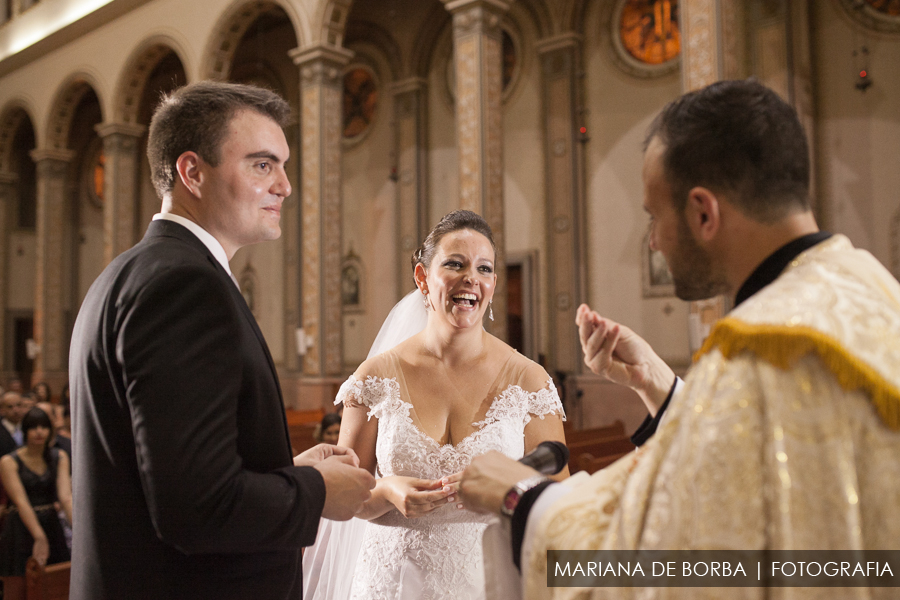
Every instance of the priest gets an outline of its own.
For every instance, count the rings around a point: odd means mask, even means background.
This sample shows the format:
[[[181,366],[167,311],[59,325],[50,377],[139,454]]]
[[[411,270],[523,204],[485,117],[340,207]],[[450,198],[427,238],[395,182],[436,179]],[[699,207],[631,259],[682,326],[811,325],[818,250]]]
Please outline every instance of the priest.
[[[644,157],[644,207],[651,217],[651,246],[666,256],[680,299],[697,300],[727,293],[735,307],[715,325],[682,384],[644,341],[627,328],[580,306],[577,318],[586,364],[596,373],[636,389],[651,414],[636,435],[638,450],[595,474],[558,484],[541,479],[534,471],[495,452],[475,459],[462,477],[461,496],[468,509],[507,515],[510,520],[513,558],[521,564],[526,598],[628,598],[627,590],[547,588],[547,550],[613,549],[812,550],[896,549],[900,533],[900,284],[876,259],[843,236],[819,231],[810,206],[808,145],[795,111],[768,88],[752,80],[719,82],[668,104],[649,128]],[[855,589],[782,589],[783,597],[889,598],[892,588]],[[642,590],[642,598],[717,598],[723,591],[710,588],[655,588]],[[766,588],[731,588],[728,598],[766,598]]]

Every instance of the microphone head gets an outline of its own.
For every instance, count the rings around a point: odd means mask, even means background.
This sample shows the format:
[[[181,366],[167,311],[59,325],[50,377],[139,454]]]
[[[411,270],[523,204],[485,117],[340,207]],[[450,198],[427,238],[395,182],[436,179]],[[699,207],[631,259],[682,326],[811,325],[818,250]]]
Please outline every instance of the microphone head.
[[[543,446],[552,451],[556,459],[557,469],[551,474],[555,474],[561,471],[568,463],[570,454],[566,445],[558,441],[545,441],[538,445]]]

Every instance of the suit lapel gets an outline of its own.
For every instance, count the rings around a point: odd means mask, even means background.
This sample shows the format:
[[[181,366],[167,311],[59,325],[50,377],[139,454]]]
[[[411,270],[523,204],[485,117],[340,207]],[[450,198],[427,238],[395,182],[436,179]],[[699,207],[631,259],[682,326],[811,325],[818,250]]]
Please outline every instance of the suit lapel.
[[[198,251],[203,253],[216,271],[227,283],[233,302],[238,306],[258,340],[261,349],[265,357],[277,389],[279,402],[284,406],[283,396],[277,371],[266,342],[257,322],[239,289],[230,276],[201,240],[186,228],[175,222],[163,219],[152,221],[149,226],[144,238],[146,240],[157,237],[174,237],[190,245]],[[285,437],[290,450],[290,434],[285,415],[282,409],[282,419]]]

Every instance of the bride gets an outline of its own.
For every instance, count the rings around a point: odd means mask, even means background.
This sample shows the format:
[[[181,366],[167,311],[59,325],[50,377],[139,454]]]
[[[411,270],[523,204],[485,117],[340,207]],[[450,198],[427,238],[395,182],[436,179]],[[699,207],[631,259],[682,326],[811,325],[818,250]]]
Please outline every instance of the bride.
[[[452,211],[438,223],[412,258],[417,289],[394,307],[377,339],[370,356],[342,386],[335,403],[345,403],[339,445],[354,449],[362,466],[377,474],[377,485],[360,513],[348,525],[324,521],[315,546],[307,549],[304,558],[304,598],[405,599],[484,598],[484,580],[481,539],[488,518],[463,510],[458,498],[459,477],[473,457],[495,449],[517,459],[546,439],[563,441],[563,411],[557,391],[545,370],[484,330],[481,319],[490,308],[497,280],[492,232],[484,219],[471,211]]]

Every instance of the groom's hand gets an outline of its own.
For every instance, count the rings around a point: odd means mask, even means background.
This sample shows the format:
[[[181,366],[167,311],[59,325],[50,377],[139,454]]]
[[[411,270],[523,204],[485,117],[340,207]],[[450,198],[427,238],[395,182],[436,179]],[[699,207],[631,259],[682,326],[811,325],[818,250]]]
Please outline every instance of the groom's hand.
[[[312,466],[322,475],[326,488],[326,495],[325,502],[322,512],[322,517],[339,521],[348,520],[356,515],[371,496],[371,491],[375,486],[375,479],[372,474],[365,470],[357,467],[358,461],[355,455],[345,454],[341,455],[333,455],[318,462]]]
[[[349,448],[321,443],[294,457],[293,462],[294,466],[313,466],[319,462],[333,456],[347,456],[351,458],[353,466],[359,467],[359,459],[355,452]]]

